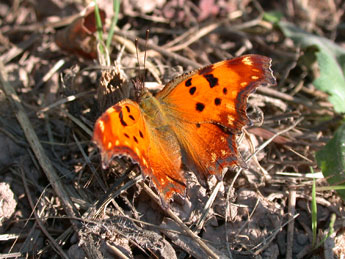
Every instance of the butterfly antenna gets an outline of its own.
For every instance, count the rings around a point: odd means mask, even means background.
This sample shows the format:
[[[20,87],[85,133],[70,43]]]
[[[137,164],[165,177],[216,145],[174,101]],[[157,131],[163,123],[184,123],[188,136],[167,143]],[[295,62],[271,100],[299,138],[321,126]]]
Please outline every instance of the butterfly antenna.
[[[139,67],[139,74],[137,78],[132,82],[134,82],[134,86],[136,94],[136,99],[139,100],[142,94],[144,86],[143,76],[143,72],[142,72],[140,64],[139,55],[138,39],[135,39],[136,52],[138,65]]]
[[[144,72],[146,68],[146,63],[147,49],[147,45],[149,36],[149,32],[150,32],[148,28],[146,31],[145,45],[144,54]],[[145,72],[144,75],[144,79],[143,77],[144,81],[146,79],[145,76]]]
[[[139,56],[138,52],[139,54],[138,39],[135,39],[135,43],[136,51],[137,60],[139,68],[139,73],[141,70],[140,62],[139,58]]]

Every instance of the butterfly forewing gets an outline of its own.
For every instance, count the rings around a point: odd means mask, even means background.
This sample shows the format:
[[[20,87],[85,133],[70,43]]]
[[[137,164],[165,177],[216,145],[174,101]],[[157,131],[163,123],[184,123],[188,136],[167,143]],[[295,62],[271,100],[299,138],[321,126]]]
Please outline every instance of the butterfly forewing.
[[[107,167],[113,156],[122,155],[127,155],[140,164],[144,171],[149,170],[148,165],[148,153],[147,151],[149,143],[148,132],[145,122],[143,118],[138,104],[128,100],[124,100],[107,109],[97,121],[95,125],[93,139],[100,149],[103,163],[103,167]]]
[[[249,120],[246,115],[247,99],[248,95],[256,89],[259,85],[274,84],[275,80],[270,69],[271,59],[266,57],[257,55],[248,55],[216,63],[201,69],[195,71],[177,80],[178,84],[175,86],[175,79],[170,83],[160,92],[156,96],[161,102],[166,111],[169,116],[178,119],[191,123],[217,123],[229,129],[234,133],[240,132],[244,125],[248,124]]]

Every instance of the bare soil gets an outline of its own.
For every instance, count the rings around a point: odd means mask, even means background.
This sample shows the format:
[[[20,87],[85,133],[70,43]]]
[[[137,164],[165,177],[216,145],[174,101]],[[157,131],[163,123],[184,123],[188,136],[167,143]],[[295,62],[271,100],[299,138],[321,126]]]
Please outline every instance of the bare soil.
[[[311,200],[312,178],[306,176],[312,170],[320,172],[315,160],[315,152],[327,143],[342,118],[334,112],[326,94],[316,89],[312,83],[317,75],[315,64],[306,65],[299,60],[304,51],[283,36],[279,29],[262,18],[265,12],[276,11],[281,13],[286,20],[307,31],[332,40],[344,48],[345,44],[344,18],[345,2],[340,0],[328,1],[258,1],[204,0],[194,1],[166,0],[122,1],[117,25],[109,54],[112,65],[116,59],[116,68],[107,68],[97,57],[95,32],[88,33],[81,45],[75,38],[76,34],[65,31],[87,6],[84,1],[28,0],[0,1],[0,111],[0,258],[26,257],[33,258],[205,258],[209,257],[230,258],[344,258],[344,203],[334,191],[317,192],[317,240],[321,241],[328,232],[331,215],[336,214],[334,233],[314,250],[312,245]],[[261,54],[272,58],[272,68],[277,79],[277,86],[259,88],[250,98],[248,112],[254,122],[238,139],[242,156],[247,159],[269,139],[268,144],[247,162],[248,169],[227,172],[222,183],[211,178],[207,186],[200,185],[194,173],[187,171],[188,187],[185,199],[176,199],[168,209],[162,207],[148,179],[142,180],[139,167],[126,158],[116,158],[109,169],[103,171],[98,150],[91,141],[94,122],[105,109],[130,94],[131,79],[143,74],[143,52],[140,52],[140,71],[134,41],[139,38],[139,51],[145,50],[146,29],[151,31],[147,41],[145,81],[166,83],[177,75],[208,64],[249,53]],[[113,14],[111,1],[104,1],[98,3],[105,12],[105,37],[108,32]],[[105,72],[112,78],[111,85],[101,83]],[[316,180],[318,187],[327,185],[326,180],[322,176]],[[154,84],[153,91],[161,88]]]

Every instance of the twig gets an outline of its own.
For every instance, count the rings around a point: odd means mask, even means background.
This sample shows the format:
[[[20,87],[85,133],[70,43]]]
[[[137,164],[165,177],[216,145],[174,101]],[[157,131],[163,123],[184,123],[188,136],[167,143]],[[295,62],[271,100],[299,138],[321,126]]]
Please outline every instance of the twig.
[[[292,221],[300,215],[298,214],[295,215],[285,223],[281,226],[272,231],[272,235],[268,236],[270,237],[265,238],[263,242],[262,241],[263,246],[254,252],[255,257],[256,256],[258,255],[267,248],[279,232],[281,232],[282,227],[283,228]]]
[[[78,93],[77,94],[68,96],[59,100],[40,109],[37,113],[37,115],[39,115],[43,113],[47,112],[53,108],[54,108],[60,105],[65,104],[65,103],[74,101],[79,98],[84,96],[93,94],[96,91],[92,90],[91,91],[87,91]]]
[[[70,217],[75,217],[77,212],[77,211],[72,202],[70,197],[61,183],[59,177],[44,150],[23,107],[20,99],[14,90],[12,86],[8,83],[7,79],[6,70],[2,62],[0,60],[0,84],[16,115],[18,121],[22,128],[26,138],[38,161],[42,169],[60,200],[62,201],[62,205],[66,214]],[[78,233],[79,229],[77,221],[71,220],[71,223],[76,233]],[[84,251],[89,255],[85,246],[84,244],[83,247]]]
[[[240,174],[242,170],[242,168],[241,168],[239,169],[238,169],[234,178],[233,178],[227,193],[226,201],[227,207],[226,205],[225,218],[225,226],[226,238],[225,236],[226,242],[226,246],[229,257],[230,258],[232,258],[232,256],[229,244],[229,239],[228,241],[229,234],[227,224],[228,221],[230,208],[229,209],[230,204],[229,199],[230,201],[230,195],[233,189],[234,184]]]
[[[92,173],[96,179],[97,182],[103,191],[106,192],[106,187],[103,182],[100,178],[99,175],[91,162],[89,158],[82,147],[78,139],[73,132],[73,137],[77,145],[79,150],[84,158],[84,159],[86,163],[89,167]]]
[[[239,229],[235,235],[236,236],[240,235],[240,234],[245,227],[249,224],[249,222],[254,214],[261,200],[259,197],[256,201],[256,202],[252,211],[245,222]]]
[[[286,101],[298,104],[301,104],[311,109],[315,109],[317,110],[322,109],[332,112],[330,108],[328,107],[323,107],[312,102],[313,101],[304,100],[300,98],[291,96],[291,95],[283,93],[271,88],[263,86],[257,89],[257,92],[263,94],[269,95],[283,100]]]
[[[123,254],[121,250],[116,247],[117,246],[112,245],[107,241],[106,243],[109,249],[114,253],[115,253],[118,258],[125,259],[129,259],[129,257],[127,257],[124,253]]]
[[[259,152],[263,149],[270,143],[274,140],[273,139],[282,134],[283,134],[288,131],[297,126],[303,119],[303,117],[299,119],[294,123],[294,124],[287,128],[275,134],[261,145],[255,152],[246,159],[246,163],[248,161]],[[230,194],[232,190],[233,186],[235,182],[242,170],[242,168],[240,168],[237,172],[231,183],[231,184],[227,193],[227,201],[230,199]],[[227,204],[225,219],[225,223],[226,225],[228,220],[229,214],[228,216],[229,206],[229,202],[227,202]],[[227,249],[229,254],[230,257],[231,255],[231,250],[230,252],[229,242],[226,242]],[[228,229],[226,226],[226,240],[228,240]]]
[[[146,41],[130,34],[128,34],[118,30],[117,29],[114,33],[114,34],[119,35],[123,37],[128,38],[133,41],[135,41],[137,39],[139,44],[142,46],[148,45],[147,46],[147,48],[152,49],[160,53],[165,56],[172,58],[186,65],[192,66],[193,68],[197,68],[202,67],[202,65],[196,62],[192,61],[191,60],[180,55],[166,50],[166,49],[163,48],[154,44],[147,42],[146,44]]]
[[[76,124],[82,129],[90,136],[94,135],[93,134],[92,130],[87,127],[84,123],[77,118],[73,116],[73,115],[66,111],[62,109],[60,111],[63,113]]]
[[[65,252],[62,249],[56,242],[52,236],[49,233],[43,224],[39,216],[36,211],[35,206],[32,200],[30,193],[30,191],[27,184],[25,174],[23,170],[21,170],[22,182],[23,180],[24,187],[29,203],[31,207],[37,223],[41,230],[44,234],[50,241],[52,245],[60,255],[61,256],[64,258],[68,259],[69,258]]]
[[[18,258],[22,256],[22,254],[18,252],[16,253],[12,253],[0,254],[0,259],[16,258]]]
[[[137,53],[137,50],[134,43],[131,41],[123,37],[119,36],[118,36],[114,38],[116,39],[115,40],[124,46],[130,53],[135,54]],[[159,71],[155,65],[151,62],[148,60],[144,60],[145,62],[145,67],[149,70],[152,75],[156,80],[158,82],[161,84],[160,76],[159,75]],[[142,56],[143,55],[140,55],[140,60]],[[140,54],[139,52],[138,54]],[[139,60],[138,61],[139,63]]]
[[[51,78],[65,63],[65,60],[61,59],[59,61],[55,63],[51,69],[47,72],[37,84],[35,88],[39,88]]]
[[[187,227],[182,221],[182,220],[173,213],[170,208],[164,208],[164,210],[186,233],[186,234],[194,240],[211,258],[219,258],[219,256],[214,252],[201,240],[199,236],[198,236]],[[159,198],[145,183],[141,182],[141,185],[145,191],[158,205],[162,206]]]
[[[14,46],[11,49],[1,56],[0,61],[1,59],[4,65],[19,55],[33,44],[34,44],[37,39],[38,41],[39,36],[36,34],[34,34],[28,39],[18,44],[18,46]]]
[[[288,212],[288,216],[290,221],[288,225],[287,234],[287,244],[286,259],[291,259],[292,257],[293,238],[294,232],[294,220],[292,220],[295,214],[296,198],[296,190],[293,188],[289,188],[289,193]]]
[[[112,189],[107,192],[106,196],[102,199],[101,199],[89,208],[87,212],[84,213],[83,218],[96,218],[107,206],[111,201],[113,199],[119,195],[124,191],[126,191],[126,190],[140,181],[144,180],[141,174],[139,176],[134,179],[129,181],[123,185],[120,189],[116,190],[113,189],[119,186],[115,185]],[[127,178],[128,172],[123,175],[123,178]],[[118,181],[121,182],[123,181]]]
[[[203,212],[201,216],[196,224],[195,229],[196,229],[198,233],[202,228],[206,219],[210,209],[212,206],[213,202],[214,202],[216,197],[223,182],[219,181],[216,186],[212,192],[212,193],[209,198],[204,207]]]
[[[262,150],[270,143],[274,140],[273,139],[280,135],[285,133],[296,127],[296,126],[305,118],[301,117],[292,125],[285,129],[275,134],[261,145],[260,146],[254,153],[250,155],[246,161],[246,162],[248,161],[254,156]]]
[[[190,35],[192,36],[186,41],[179,45],[173,46],[168,48],[167,50],[173,52],[181,50],[187,47],[201,38],[205,36],[213,31],[219,27],[222,23],[223,22],[218,22],[207,25],[196,32]]]

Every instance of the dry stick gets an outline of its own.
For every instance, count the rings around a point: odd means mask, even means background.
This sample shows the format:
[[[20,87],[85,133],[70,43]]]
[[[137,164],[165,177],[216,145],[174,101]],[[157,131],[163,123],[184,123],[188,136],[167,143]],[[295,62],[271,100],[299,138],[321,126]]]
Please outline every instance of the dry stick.
[[[52,244],[52,245],[63,258],[69,258],[65,252],[62,249],[56,242],[55,240],[49,233],[45,227],[39,216],[36,211],[35,206],[33,202],[31,197],[29,188],[27,184],[26,178],[24,173],[22,169],[21,171],[21,175],[24,186],[25,191],[30,205],[33,211],[37,223],[41,230],[46,236],[50,241]]]
[[[8,234],[1,234],[0,237],[0,241],[8,241],[10,240],[19,238],[19,235],[17,234],[10,234],[6,233]]]
[[[284,149],[285,148],[301,158],[305,160],[310,163],[313,163],[313,161],[301,154],[290,147],[286,145],[284,145]]]
[[[85,133],[86,133],[90,136],[93,136],[93,131],[87,127],[84,123],[77,118],[73,116],[73,115],[66,111],[62,109],[60,111],[64,114],[77,125],[82,129],[83,129]]]
[[[294,220],[291,220],[288,225],[287,234],[287,246],[286,259],[291,259],[292,257],[293,236],[294,232]],[[289,195],[288,210],[288,214],[289,220],[293,218],[295,214],[296,198],[296,191],[293,186],[293,188],[289,188]]]
[[[152,49],[160,53],[165,56],[172,58],[186,65],[189,65],[193,67],[193,68],[197,68],[202,67],[202,65],[196,62],[192,61],[191,60],[180,55],[166,50],[166,49],[151,43],[147,43],[147,44],[148,49]],[[125,33],[121,31],[114,31],[114,34],[119,35],[123,37],[128,38],[133,41],[134,41],[137,39],[139,44],[143,46],[145,46],[146,45],[146,41],[130,34]]]
[[[166,208],[162,208],[186,233],[189,236],[212,258],[219,258],[219,256],[212,251],[203,241],[182,222],[180,218],[175,215],[170,209],[171,208],[164,209]],[[162,206],[159,197],[143,182],[140,183],[140,184],[148,195],[159,205]]]
[[[89,167],[97,182],[101,188],[103,192],[106,192],[106,188],[107,189],[105,185],[101,179],[99,175],[98,173],[97,175],[97,171],[94,167],[89,158],[82,147],[78,139],[73,132],[73,137],[76,144],[86,163]]]
[[[34,206],[31,206],[32,211],[31,212],[27,219],[25,221],[24,225],[22,229],[19,233],[18,236],[12,244],[9,251],[12,251],[13,247],[14,248],[26,227],[34,212],[45,191],[48,187],[45,187],[41,193],[38,199],[38,200]],[[31,236],[30,232],[26,238],[26,240],[23,245],[22,244],[20,250],[22,251],[24,246],[25,247],[27,247],[27,244],[25,244],[28,239],[32,238],[32,234]],[[17,172],[14,168],[10,168],[11,173],[12,173],[15,175],[20,175],[22,178],[22,173],[18,173]],[[35,161],[31,154],[30,150],[28,150],[30,156],[33,162],[34,161]],[[34,229],[38,223],[36,221],[33,227]],[[21,171],[22,172],[22,167],[18,167]],[[28,182],[25,177],[26,185]],[[32,184],[30,185],[34,185],[33,183],[29,181]],[[24,248],[25,251],[26,248]],[[49,184],[48,186],[50,186]]]
[[[118,42],[130,52],[130,53],[135,54],[137,53],[137,49],[134,43],[131,41],[123,37],[117,36],[116,39],[117,43]],[[160,77],[159,75],[159,71],[155,65],[151,62],[147,60],[144,59],[145,63],[146,63],[146,67],[150,72],[157,82],[159,82],[160,85],[161,83]],[[142,57],[141,55],[140,57]],[[113,69],[112,67],[111,69]]]
[[[268,238],[264,239],[265,240],[261,243],[263,244],[261,248],[260,248],[256,251],[255,251],[253,255],[256,256],[257,256],[263,251],[267,248],[274,239],[276,236],[281,230],[283,228],[292,221],[300,215],[298,214],[297,214],[294,216],[281,226],[276,228],[276,230],[270,231],[273,233]]]
[[[222,20],[215,23],[204,25],[200,28],[199,24],[195,26],[186,31],[172,40],[162,46],[162,47],[170,50],[171,51],[176,51],[184,48],[187,47],[194,42],[204,36],[216,29],[224,23],[238,18],[242,16],[242,12],[232,12],[228,18]],[[180,45],[175,45],[180,42],[187,42]],[[183,46],[184,47],[179,47],[179,46]]]
[[[195,229],[195,231],[199,232],[202,228],[207,218],[209,211],[212,206],[214,201],[215,201],[217,195],[222,184],[222,183],[223,182],[219,181],[216,186],[213,190],[208,200],[205,205],[201,216],[196,224]]]
[[[130,188],[130,187],[143,180],[143,177],[141,173],[140,175],[124,184],[122,187],[115,191],[111,190],[104,199],[105,200],[99,200],[93,204],[91,204],[88,210],[83,214],[83,218],[95,218],[100,215],[101,212],[106,209],[107,205],[115,198],[123,192]]]
[[[249,224],[249,222],[252,218],[252,217],[254,214],[258,206],[260,201],[261,201],[260,197],[259,197],[256,202],[252,211],[248,217],[246,221],[240,228],[236,233],[234,236],[236,236],[240,235],[240,234],[245,227]]]
[[[320,109],[332,111],[327,107],[321,106],[316,104],[311,101],[309,101],[296,97],[294,97],[288,94],[283,93],[271,88],[263,86],[262,86],[256,90],[258,91],[256,92],[263,94],[275,97],[285,101],[292,102],[297,104],[301,104],[311,109],[316,109],[320,110]]]
[[[167,44],[162,45],[162,47],[167,48],[173,47],[176,44],[180,42],[184,41],[189,37],[194,34],[198,31],[198,25],[195,26],[182,33],[181,35],[177,36],[173,39],[166,43]]]
[[[173,46],[167,49],[168,51],[172,51],[173,52],[181,50],[187,47],[201,38],[205,36],[213,31],[219,27],[222,23],[223,22],[216,22],[218,23],[213,23],[202,28],[195,33],[193,33],[191,38],[179,45]]]
[[[18,252],[14,252],[16,253],[10,253],[0,254],[0,259],[16,258],[18,258],[22,256],[22,254]]]
[[[117,258],[125,259],[129,259],[129,257],[128,257],[119,249],[115,246],[111,244],[108,242],[106,242],[106,243],[108,247],[108,249],[109,249],[119,257]]]
[[[9,26],[7,30],[0,31],[4,34],[12,34],[26,32],[33,32],[44,31],[47,29],[62,27],[66,26],[70,24],[77,18],[81,16],[80,12],[79,14],[74,14],[67,17],[63,18],[58,21],[54,22],[43,22],[41,21],[33,24],[25,25]],[[36,34],[37,38],[40,36]]]
[[[296,127],[304,118],[302,116],[301,118],[297,120],[294,124],[287,128],[275,134],[261,145],[252,155],[247,158],[246,162],[248,161],[259,152],[263,149],[270,143],[274,140],[273,139],[282,134]],[[233,179],[228,191],[227,196],[227,200],[229,200],[231,191],[235,182],[242,170],[242,168],[240,168]],[[227,250],[229,254],[230,257],[232,258],[228,240],[228,228],[226,227],[226,241]],[[225,218],[225,223],[226,225],[228,220],[229,214],[228,216],[229,207],[229,203],[227,203],[226,213]]]
[[[65,60],[61,59],[59,61],[55,63],[53,67],[43,76],[41,80],[37,83],[36,88],[39,88],[45,83],[65,64]]]
[[[33,44],[35,43],[35,41],[39,39],[39,37],[36,33],[29,38],[29,39],[22,42],[17,45],[19,46],[14,46],[8,51],[0,57],[0,61],[1,59],[4,65],[19,55],[23,52]]]
[[[196,41],[210,33],[215,30],[230,20],[228,19],[224,19],[224,20],[204,26],[199,30],[191,34],[189,30],[187,33],[192,35],[192,37],[184,42],[182,44],[170,47],[166,50],[175,52],[176,51],[181,50],[187,47]],[[249,27],[252,27],[261,23],[262,23],[262,19],[260,17],[245,23],[236,26],[236,25],[231,27],[231,29],[235,31],[239,31]]]
[[[77,99],[84,96],[89,95],[95,92],[94,90],[89,90],[91,91],[86,91],[78,93],[77,94],[68,96],[64,98],[60,99],[55,102],[48,105],[40,109],[37,113],[37,115],[39,115],[43,113],[47,112],[56,107],[66,103],[69,102],[75,101]]]
[[[246,162],[250,160],[252,157],[265,148],[268,144],[272,142],[274,138],[287,132],[296,127],[296,126],[305,118],[301,117],[292,125],[285,129],[275,134],[261,145],[260,146],[252,155],[250,155],[246,161]]]
[[[32,149],[41,167],[53,188],[57,195],[60,199],[65,212],[70,218],[76,217],[75,212],[77,211],[72,202],[68,194],[62,185],[58,176],[56,172],[44,150],[29,120],[21,103],[21,101],[11,85],[7,81],[6,69],[0,60],[0,84],[16,115],[18,121],[22,128],[26,138]],[[77,221],[71,219],[72,226],[77,234],[79,230]],[[88,256],[88,251],[83,244],[83,248]]]

